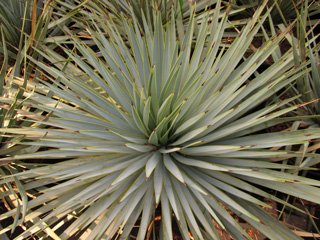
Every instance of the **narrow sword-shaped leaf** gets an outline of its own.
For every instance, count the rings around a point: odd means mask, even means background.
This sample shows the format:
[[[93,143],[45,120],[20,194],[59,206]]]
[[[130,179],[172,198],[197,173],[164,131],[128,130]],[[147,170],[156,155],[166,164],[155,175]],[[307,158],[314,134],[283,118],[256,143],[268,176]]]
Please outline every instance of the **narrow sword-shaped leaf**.
[[[145,170],[146,178],[148,179],[154,170],[157,166],[160,160],[161,162],[162,158],[162,157],[160,153],[158,152],[160,151],[157,151],[154,153],[153,154],[148,161],[145,166]]]
[[[168,171],[172,173],[180,182],[184,183],[184,180],[182,175],[179,169],[172,159],[169,154],[164,154],[163,157],[163,162]]]

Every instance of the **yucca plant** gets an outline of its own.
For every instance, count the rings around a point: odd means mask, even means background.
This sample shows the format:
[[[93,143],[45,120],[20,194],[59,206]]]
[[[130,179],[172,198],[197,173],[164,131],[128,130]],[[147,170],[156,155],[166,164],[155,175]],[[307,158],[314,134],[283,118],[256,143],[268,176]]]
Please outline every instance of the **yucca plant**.
[[[300,97],[291,104],[301,104],[307,102],[311,103],[303,106],[290,114],[290,116],[298,115],[303,117],[296,122],[292,124],[291,129],[297,129],[301,125],[304,127],[318,127],[320,123],[319,116],[320,116],[319,101],[320,78],[319,57],[319,51],[320,47],[319,43],[319,34],[317,34],[315,30],[316,24],[319,24],[319,20],[314,21],[310,19],[309,11],[312,10],[306,0],[297,13],[297,18],[294,22],[294,29],[286,34],[286,40],[284,44],[291,46],[294,56],[294,62],[296,67],[307,60],[311,61],[309,66],[311,70],[300,77],[288,88],[274,96],[276,101],[280,102],[284,93],[293,96],[300,95]],[[269,23],[261,28],[264,36],[267,41],[269,39],[268,32],[268,27],[270,30],[269,34],[274,34],[277,32],[286,31],[285,24],[274,24],[271,16],[269,16]],[[271,57],[272,61],[278,61],[284,53],[283,45],[279,45],[273,53]],[[308,151],[315,151],[320,147],[317,140],[303,146]],[[309,159],[303,162],[302,166],[312,166],[319,162],[319,159]],[[297,158],[297,162],[301,161]]]
[[[31,0],[25,1],[16,0],[12,1],[4,1],[0,2],[0,59],[0,96],[15,98],[15,103],[8,107],[1,106],[0,113],[0,124],[2,128],[17,126],[30,126],[32,123],[17,119],[16,110],[22,107],[22,104],[17,104],[17,100],[23,98],[23,92],[32,72],[34,76],[39,76],[40,72],[29,62],[24,54],[27,53],[34,58],[38,59],[39,54],[33,51],[32,47],[37,48],[42,41],[47,37],[49,21],[50,21],[51,10],[49,2],[44,3],[43,1]],[[15,146],[17,139],[0,138],[0,156],[5,156],[13,153],[17,154],[24,146]],[[18,78],[23,79],[23,83],[20,87],[12,81],[6,81],[5,77],[12,79]],[[52,24],[53,29],[57,24]]]
[[[4,0],[0,2],[0,25],[4,34],[4,40],[0,37],[0,64],[2,64],[5,53],[8,55],[8,62],[12,67],[15,63],[22,65],[23,58],[21,58],[19,52],[27,52],[32,55],[31,46],[36,48],[41,44],[45,44],[49,46],[53,49],[57,47],[55,43],[56,42],[68,41],[68,36],[64,35],[62,29],[64,24],[70,22],[71,15],[61,17],[62,13],[58,10],[53,8],[55,0],[44,1],[42,0]],[[61,19],[56,20],[54,15],[58,15]],[[4,49],[3,44],[6,44],[6,50]],[[38,57],[33,54],[34,59]],[[28,69],[29,74],[32,70]],[[77,7],[74,12],[78,11]]]
[[[14,67],[9,72],[7,67],[8,57],[7,50],[5,44],[3,44],[5,54],[4,55],[4,59],[3,64],[0,69],[0,97],[9,97],[17,100],[14,103],[10,106],[0,105],[0,122],[1,128],[16,126],[29,126],[33,123],[27,122],[22,123],[21,119],[16,119],[16,109],[22,106],[16,103],[19,98],[21,100],[23,97],[23,90],[18,88],[22,86],[15,85],[10,81],[6,81],[6,77],[17,75],[19,75],[20,65],[19,63],[16,63]],[[5,156],[17,154],[21,150],[26,147],[21,145],[16,147],[16,143],[18,143],[20,138],[7,139],[5,136],[0,136],[0,156],[4,157]],[[23,87],[27,84],[27,74],[25,73],[22,77],[24,84],[22,84]],[[2,34],[3,40],[4,38]]]
[[[304,8],[304,5],[308,5],[309,17],[313,16],[317,16],[320,12],[319,7],[319,1],[309,0],[268,0],[268,6],[276,5],[271,12],[271,15],[274,22],[278,24],[280,23],[284,23],[287,25],[292,21],[298,17],[300,11]],[[263,1],[261,0],[255,1],[257,0],[232,0],[231,2],[233,9],[241,9],[245,8],[245,10],[241,11],[239,15],[250,17],[254,14],[255,10],[260,6]]]
[[[171,21],[173,16],[176,23],[177,29],[177,37],[182,41],[178,41],[182,44],[184,37],[184,33],[188,26],[191,12],[189,7],[192,5],[192,1],[186,0],[154,0],[150,1],[138,0],[135,1],[127,0],[116,1],[112,0],[92,0],[88,1],[76,0],[55,0],[53,7],[59,12],[58,16],[61,16],[61,19],[56,19],[61,23],[66,24],[65,20],[74,22],[73,26],[81,32],[88,24],[92,26],[94,21],[104,34],[110,38],[114,35],[107,35],[111,31],[109,28],[108,22],[112,21],[114,26],[112,27],[116,27],[122,38],[126,41],[126,32],[122,22],[123,15],[131,19],[133,14],[137,20],[138,26],[143,28],[142,14],[144,16],[150,29],[152,29],[154,20],[153,17],[153,11],[156,9],[161,15],[162,23],[165,25],[167,21]],[[196,21],[199,25],[208,13],[211,18],[216,10],[216,0],[209,0],[207,1],[198,1],[195,11]],[[242,20],[228,21],[225,28],[233,28],[236,26],[245,24],[247,20]],[[91,48],[94,44],[91,40],[90,36],[82,32],[82,36]],[[228,13],[229,15],[234,15],[244,10],[240,7],[236,10],[229,9]],[[236,35],[231,31],[224,32],[224,36],[233,37]],[[219,10],[222,16],[226,8],[221,5]],[[67,34],[65,35],[70,35],[69,28],[63,27]],[[195,24],[195,32],[198,32],[198,28]]]
[[[306,61],[306,59],[310,59],[310,63],[311,71],[298,78],[295,84],[289,90],[289,94],[292,96],[301,94],[301,97],[294,102],[299,103],[308,102],[312,103],[304,106],[300,109],[294,112],[293,114],[303,116],[308,116],[313,117],[301,122],[300,120],[293,125],[299,127],[302,124],[310,128],[319,127],[320,123],[320,107],[319,103],[320,91],[320,76],[319,53],[319,49],[320,49],[318,41],[319,36],[315,31],[314,26],[309,16],[309,6],[306,4],[302,6],[297,18],[296,29],[297,34],[295,35],[291,33],[286,35],[289,44],[293,45],[295,65],[296,67],[302,62]],[[319,139],[316,140],[307,144],[303,147],[309,152],[315,152],[320,148]],[[301,165],[302,166],[313,166],[320,162],[319,159],[310,157],[305,159]],[[284,26],[279,25],[280,29],[283,30]],[[296,163],[302,160],[300,159],[296,159]],[[302,174],[307,174],[307,171]]]
[[[2,26],[5,37],[6,47],[8,54],[9,58],[14,62],[17,57],[17,52],[19,51],[19,47],[23,47],[23,43],[25,39],[24,33],[32,38],[30,39],[37,40],[42,34],[44,24],[45,26],[46,17],[48,17],[48,4],[44,4],[43,1],[31,0],[21,1],[23,0],[5,0],[0,2],[0,25]],[[2,39],[0,39],[0,53],[2,56],[4,52]]]
[[[314,124],[317,124],[319,127],[320,122],[319,117],[320,113],[319,102],[318,100],[320,96],[320,76],[319,53],[319,43],[317,43],[319,36],[315,31],[313,26],[310,22],[308,7],[309,6],[305,5],[298,16],[297,21],[297,38],[292,34],[287,37],[290,44],[294,46],[295,65],[298,66],[299,64],[307,59],[311,59],[311,72],[303,76],[298,80],[292,93],[292,95],[298,93],[302,95],[300,101],[307,102],[312,102],[312,104],[304,107],[305,115],[319,115],[314,118]],[[319,25],[320,20],[318,20]]]
[[[41,127],[41,124],[32,123],[19,117],[18,110],[37,112],[37,114],[42,114],[38,110],[29,108],[31,107],[23,106],[18,101],[24,100],[23,93],[28,81],[29,73],[26,71],[33,67],[31,66],[27,67],[26,58],[22,56],[22,44],[18,53],[17,54],[18,56],[14,66],[9,68],[8,52],[6,48],[4,34],[1,27],[1,32],[3,51],[4,54],[3,59],[3,63],[0,69],[0,96],[13,99],[13,103],[9,106],[9,105],[0,104],[0,122],[1,128],[22,127],[27,127],[34,126]],[[2,157],[36,152],[39,148],[38,146],[30,146],[18,144],[21,139],[21,136],[10,136],[2,132],[0,135],[0,156]],[[18,167],[13,164],[1,162],[0,167],[0,173],[2,177],[6,175],[11,175],[11,174],[26,168],[27,163]],[[12,192],[13,199],[11,196],[1,198],[1,204],[3,204],[7,207],[14,206],[17,197],[16,193]],[[10,184],[0,184],[1,192],[8,187],[12,190],[12,186]],[[5,235],[1,235],[1,239],[9,239]],[[16,79],[18,79],[19,85],[15,84]],[[22,75],[20,69],[24,69],[24,73]],[[35,70],[35,75],[38,75],[39,71]],[[26,45],[23,50],[26,51],[27,47]],[[34,57],[37,54],[33,54]]]
[[[320,129],[267,133],[266,128],[297,118],[278,118],[302,105],[284,107],[298,97],[286,99],[279,103],[263,105],[267,99],[305,73],[308,61],[295,68],[293,53],[289,51],[265,71],[259,74],[254,74],[259,66],[275,49],[287,32],[274,36],[242,63],[243,55],[268,14],[260,16],[267,2],[260,7],[229,48],[220,44],[227,20],[227,13],[219,20],[220,0],[213,18],[206,17],[199,28],[198,34],[194,33],[195,17],[192,13],[182,46],[178,43],[174,16],[166,25],[162,24],[161,15],[154,11],[154,26],[150,28],[144,17],[142,30],[133,14],[132,19],[122,18],[129,43],[123,42],[116,28],[110,23],[112,38],[106,38],[100,30],[88,27],[88,32],[98,47],[104,59],[98,58],[95,52],[75,36],[74,41],[77,51],[64,50],[70,57],[50,68],[38,60],[31,59],[47,73],[52,82],[29,83],[25,88],[22,105],[50,113],[46,116],[21,109],[18,113],[29,121],[47,125],[46,129],[36,127],[1,129],[1,131],[24,138],[19,144],[42,147],[42,151],[0,159],[4,163],[11,162],[16,168],[10,176],[2,176],[3,191],[0,196],[16,198],[16,208],[1,215],[0,219],[16,216],[14,223],[0,231],[0,235],[26,222],[29,226],[17,239],[22,239],[39,232],[44,233],[55,239],[123,239],[129,238],[135,224],[139,222],[139,229],[134,238],[143,239],[151,232],[151,222],[155,217],[156,208],[161,212],[161,229],[158,236],[162,239],[172,239],[172,222],[176,221],[183,239],[219,239],[219,231],[225,231],[236,239],[252,239],[233,216],[238,216],[271,239],[302,239],[269,214],[264,208],[272,208],[262,200],[266,198],[302,211],[269,193],[267,189],[275,190],[320,204],[319,181],[280,171],[284,169],[298,170],[296,166],[273,162],[271,158],[289,156],[320,157],[316,154],[270,149],[279,146],[301,145],[320,136]],[[30,163],[30,170],[18,169],[22,162],[31,158],[34,162],[39,158],[53,161],[42,166],[37,163]],[[44,48],[41,54],[54,64],[57,58]],[[0,100],[4,104],[11,105],[16,100],[6,96]],[[196,36],[196,45],[191,44]]]
[[[55,4],[59,5],[61,9],[65,9],[66,13],[70,11],[76,7],[80,5],[82,6],[82,13],[87,16],[94,16],[94,14],[98,14],[100,17],[103,16],[107,18],[108,15],[112,15],[112,17],[121,19],[121,14],[125,14],[131,17],[133,13],[142,27],[143,26],[142,13],[143,13],[146,19],[151,23],[153,20],[153,15],[152,13],[156,8],[162,16],[162,20],[165,22],[170,20],[169,16],[173,14],[176,19],[180,13],[180,18],[189,17],[191,13],[190,10],[190,4],[192,4],[192,1],[182,0],[154,0],[150,1],[138,0],[134,1],[128,0],[122,0],[118,1],[112,0],[94,0],[90,1],[72,0],[55,0]],[[198,3],[196,11],[199,13],[212,6],[218,1],[215,0],[211,0],[207,1],[201,1]],[[75,16],[81,21],[79,15]],[[100,21],[104,21],[104,19],[99,19]]]
[[[17,102],[24,99],[23,93],[31,75],[38,77],[40,73],[27,59],[23,53],[29,53],[34,59],[41,59],[38,54],[33,51],[31,46],[37,48],[39,44],[44,42],[48,43],[46,38],[48,33],[54,34],[60,31],[56,27],[56,23],[52,22],[49,30],[50,17],[52,12],[48,0],[47,2],[34,0],[23,1],[19,0],[14,0],[10,1],[1,1],[0,6],[0,97],[9,98],[14,100],[11,106],[0,104],[0,122],[1,128],[22,127],[27,127],[34,126],[41,127],[41,124],[36,124],[19,117],[18,110],[31,111],[38,114],[43,114],[37,109],[32,109]],[[36,151],[40,148],[36,146],[25,146],[17,144],[21,139],[21,137],[7,135],[2,132],[0,136],[0,157],[31,153]],[[19,167],[1,162],[0,171],[1,176],[7,175],[26,167],[27,163]],[[2,198],[2,202],[7,206],[14,206],[17,194],[13,193],[14,198],[6,197]],[[0,188],[3,189],[9,186],[11,190],[11,185],[1,184]],[[15,82],[18,78],[19,85],[22,81],[22,83],[19,87]],[[52,48],[57,47],[52,44],[47,44]],[[0,237],[5,239],[4,235]]]

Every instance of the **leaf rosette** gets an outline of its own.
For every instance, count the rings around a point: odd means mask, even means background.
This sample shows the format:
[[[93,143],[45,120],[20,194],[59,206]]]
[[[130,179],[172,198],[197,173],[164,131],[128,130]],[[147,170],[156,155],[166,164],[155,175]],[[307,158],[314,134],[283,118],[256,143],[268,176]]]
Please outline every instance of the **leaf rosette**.
[[[271,38],[247,59],[242,57],[267,15],[261,16],[262,6],[228,47],[222,43],[228,13],[219,14],[219,2],[215,12],[198,22],[192,14],[183,39],[178,39],[174,19],[163,25],[160,14],[153,13],[155,21],[152,29],[143,18],[144,26],[140,28],[136,20],[122,18],[129,42],[124,42],[110,21],[108,28],[113,38],[107,38],[98,27],[87,31],[95,42],[98,54],[74,36],[76,52],[65,49],[70,61],[61,62],[53,51],[44,48],[41,54],[52,62],[56,62],[56,69],[39,62],[32,60],[48,73],[53,82],[29,83],[24,93],[25,99],[22,104],[49,113],[45,115],[18,110],[19,114],[36,123],[46,124],[47,128],[20,128],[2,129],[8,134],[23,135],[25,140],[21,144],[45,147],[43,151],[2,159],[6,161],[41,158],[70,158],[59,163],[33,167],[29,170],[4,177],[2,184],[18,181],[24,191],[35,191],[38,196],[30,200],[22,198],[22,216],[15,224],[32,221],[33,225],[20,235],[20,239],[40,230],[58,238],[54,230],[71,215],[78,216],[60,235],[60,239],[68,239],[83,229],[81,239],[110,239],[119,234],[125,239],[129,236],[136,222],[140,221],[137,239],[144,239],[157,206],[161,209],[162,238],[172,239],[172,220],[176,220],[183,237],[189,239],[189,231],[195,239],[220,239],[218,230],[225,230],[236,239],[250,239],[249,235],[230,214],[228,209],[249,223],[271,239],[301,239],[268,214],[265,208],[272,208],[260,199],[267,198],[298,209],[263,189],[272,189],[319,203],[319,182],[290,173],[286,170],[296,170],[297,166],[280,164],[271,160],[278,157],[315,156],[311,154],[271,149],[275,147],[301,144],[320,136],[320,129],[268,133],[263,130],[294,118],[278,118],[299,107],[286,105],[297,97],[263,105],[276,92],[288,86],[303,74],[307,62],[295,68],[291,49],[265,71],[258,73],[257,69],[279,44],[286,32]],[[0,216],[4,218],[15,215],[16,210],[12,210]],[[14,100],[3,97],[2,102],[9,105]],[[8,189],[1,196],[12,194]]]

